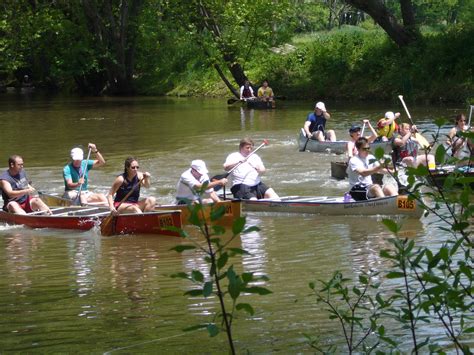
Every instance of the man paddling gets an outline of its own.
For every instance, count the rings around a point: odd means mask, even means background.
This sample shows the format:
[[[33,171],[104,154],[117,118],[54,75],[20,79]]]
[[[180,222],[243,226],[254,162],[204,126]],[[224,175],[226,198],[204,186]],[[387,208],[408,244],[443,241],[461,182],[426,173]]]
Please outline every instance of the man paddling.
[[[309,139],[311,138],[320,141],[336,141],[336,136],[334,130],[329,130],[325,131],[326,122],[331,116],[327,111],[324,102],[317,102],[314,109],[314,112],[308,114],[307,118],[304,124],[304,130],[307,137]]]
[[[206,203],[219,202],[220,200],[213,187],[219,186],[223,186],[227,183],[227,179],[225,178],[209,182],[208,170],[204,161],[202,160],[193,160],[189,169],[182,173],[177,185],[176,202],[179,205],[186,204],[190,202],[195,203],[198,201],[199,197],[197,190],[202,188],[205,182],[208,182],[207,188],[203,194],[202,203]]]
[[[107,200],[104,194],[100,193],[93,193],[88,190],[88,181],[89,171],[105,165],[105,160],[93,142],[88,144],[89,151],[96,155],[97,159],[93,160],[88,159],[84,160],[84,153],[82,149],[77,147],[73,148],[70,153],[71,158],[71,162],[63,168],[63,175],[65,187],[64,197],[82,203],[80,204],[93,203],[102,203],[106,204]]]
[[[23,170],[24,164],[22,157],[18,155],[12,155],[7,162],[9,167],[0,177],[0,185],[2,193],[2,197],[4,202],[3,210],[11,213],[22,214],[30,213],[36,211],[42,211],[47,214],[51,214],[49,207],[38,197],[30,196],[36,191],[29,183],[25,171]]]
[[[358,151],[358,154],[351,158],[348,165],[347,172],[351,189],[350,192],[351,197],[356,201],[387,196],[393,196],[398,194],[398,189],[392,185],[381,186],[373,183],[371,175],[375,173],[388,172],[383,167],[383,166],[375,162],[371,164],[371,161],[375,160],[375,157],[369,153],[370,147],[368,140],[364,137],[362,137],[357,140],[355,144]]]
[[[254,143],[250,138],[245,138],[240,141],[239,152],[232,153],[227,157],[223,166],[226,171],[232,170],[231,174],[233,183],[231,190],[235,198],[242,199],[279,199],[279,197],[273,189],[268,187],[261,181],[260,177],[266,170],[261,158],[257,154],[253,153]]]

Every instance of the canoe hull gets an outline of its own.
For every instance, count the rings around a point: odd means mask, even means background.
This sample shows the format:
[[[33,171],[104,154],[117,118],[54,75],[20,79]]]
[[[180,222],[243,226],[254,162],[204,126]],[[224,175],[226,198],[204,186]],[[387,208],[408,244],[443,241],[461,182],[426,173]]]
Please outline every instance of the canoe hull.
[[[302,128],[299,135],[299,150],[303,151],[317,152],[322,153],[345,154],[347,149],[347,145],[348,141],[337,141],[333,142],[325,141],[321,142],[313,139],[308,139],[305,134]],[[390,142],[381,142],[377,143],[371,143],[371,148],[373,152],[379,147],[383,148],[385,153],[390,153],[392,149]]]
[[[242,211],[242,205],[241,201],[235,200],[226,200],[213,204],[209,204],[203,206],[204,217],[207,223],[209,223],[227,226],[231,226],[237,218],[241,217]],[[162,205],[158,206],[155,206],[155,211],[181,210],[181,220],[182,224],[190,224],[189,219],[191,215],[187,205]],[[224,215],[220,219],[215,221],[211,221],[211,213],[221,206],[224,207],[225,211]]]
[[[402,215],[415,218],[421,218],[423,211],[416,200],[409,200],[408,196],[401,195],[395,196],[372,199],[364,201],[358,201],[344,202],[342,197],[322,197],[296,196],[282,197],[280,201],[270,200],[243,200],[243,207],[245,211],[262,212],[273,212],[294,213],[309,214],[332,215],[336,216],[341,215],[359,215],[363,216],[376,215]]]
[[[203,210],[205,219],[209,224],[211,221],[211,212],[221,206],[225,207],[225,214],[218,220],[211,223],[226,226],[231,226],[236,219],[242,216],[242,205],[240,201],[232,200],[226,200],[216,203],[218,204],[211,204],[205,205]],[[181,225],[189,224],[190,211],[186,205],[170,205],[159,205],[155,206],[155,211],[159,212],[174,211],[178,210],[181,211]],[[71,206],[72,201],[68,199],[65,199],[55,194],[48,194],[40,191],[40,198],[49,206]]]
[[[243,102],[243,104],[244,106],[249,109],[274,109],[276,108],[276,104],[275,101],[271,101],[251,100],[247,100]]]
[[[9,224],[24,225],[31,228],[47,228],[86,231],[100,225],[103,219],[110,214],[109,208],[93,207],[80,207],[72,207],[53,208],[53,216],[35,214],[19,215],[0,211],[0,220]],[[115,230],[117,234],[158,234],[176,236],[180,234],[176,232],[165,229],[171,227],[182,228],[180,211],[165,211],[163,212],[150,212],[139,214],[123,214],[116,217],[115,222]]]

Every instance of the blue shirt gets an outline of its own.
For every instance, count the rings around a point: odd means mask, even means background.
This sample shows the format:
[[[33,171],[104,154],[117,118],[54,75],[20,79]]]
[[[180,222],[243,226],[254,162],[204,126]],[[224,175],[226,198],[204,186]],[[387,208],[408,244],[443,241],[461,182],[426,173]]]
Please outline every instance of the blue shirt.
[[[319,116],[317,116],[314,112],[308,114],[306,121],[307,121],[311,122],[309,127],[309,131],[312,133],[315,131],[321,131],[324,133],[326,121],[326,119],[323,114]]]
[[[94,164],[94,160],[82,160],[80,168],[75,168],[72,162],[65,166],[63,170],[63,175],[65,187],[65,191],[72,190],[79,190],[80,186],[71,189],[67,185],[67,179],[71,179],[73,183],[78,183],[79,179],[83,174],[85,168],[87,168],[84,175],[84,183],[82,186],[82,191],[86,191],[88,188],[88,171],[91,170]]]

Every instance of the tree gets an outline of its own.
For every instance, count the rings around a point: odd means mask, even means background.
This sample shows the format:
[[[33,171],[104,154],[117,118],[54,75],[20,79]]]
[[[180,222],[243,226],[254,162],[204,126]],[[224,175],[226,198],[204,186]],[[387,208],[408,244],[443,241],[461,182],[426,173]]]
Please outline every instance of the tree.
[[[419,31],[415,21],[413,5],[411,0],[400,0],[401,13],[402,17],[402,23],[401,25],[395,16],[387,7],[382,0],[346,0],[347,3],[365,12],[372,17],[374,21],[382,27],[388,35],[398,46],[403,47],[415,42],[419,37]]]

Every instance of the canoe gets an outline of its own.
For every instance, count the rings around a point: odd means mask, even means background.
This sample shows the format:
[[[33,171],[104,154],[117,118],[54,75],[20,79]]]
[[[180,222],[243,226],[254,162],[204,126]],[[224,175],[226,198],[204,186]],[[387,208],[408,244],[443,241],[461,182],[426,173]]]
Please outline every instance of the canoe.
[[[347,140],[331,142],[329,141],[323,141],[321,142],[314,139],[308,139],[305,134],[303,129],[301,127],[299,137],[299,150],[301,151],[320,152],[324,153],[345,154],[347,149]],[[390,142],[380,142],[376,143],[371,143],[370,145],[373,152],[379,147],[383,148],[386,153],[390,153],[392,149]]]
[[[274,109],[276,108],[276,104],[274,100],[272,101],[251,100],[247,100],[243,102],[244,106],[249,109]]]
[[[218,220],[212,222],[212,224],[215,224],[227,226],[231,226],[235,220],[241,216],[242,210],[242,204],[240,200],[227,200],[216,203],[204,205],[203,212],[207,223],[211,222],[210,214],[222,205],[225,209],[225,214]],[[182,224],[190,224],[189,220],[191,213],[186,205],[155,205],[155,211],[162,211],[177,210],[181,211],[181,218]]]
[[[346,162],[335,162],[333,161],[329,164],[331,164],[331,177],[340,180],[342,180],[348,177],[346,169],[347,169],[348,163]],[[373,184],[374,183],[382,185],[383,183],[383,174],[379,174],[377,173],[372,175]]]
[[[240,201],[234,200],[227,200],[214,204],[205,205],[205,208],[203,209],[206,220],[209,224],[211,212],[221,206],[225,207],[225,213],[219,220],[212,222],[215,224],[227,226],[231,226],[233,224],[234,220],[240,217],[242,213],[242,205]],[[66,199],[55,193],[38,192],[40,197],[48,206],[71,206],[73,202],[69,199]],[[181,211],[181,224],[189,224],[190,211],[186,205],[180,205],[167,204],[163,205],[155,205],[155,211]]]
[[[464,167],[457,169],[453,166],[440,166],[433,172],[426,176],[426,181],[431,185],[438,188],[442,189],[445,183],[447,178],[451,176],[455,176],[469,178],[469,182],[471,189],[474,189],[474,168]]]
[[[86,231],[100,225],[101,221],[111,213],[107,207],[79,206],[70,206],[68,207],[60,207],[52,209],[53,215],[47,215],[36,212],[24,215],[9,213],[0,210],[0,220],[9,224],[24,225],[31,228],[48,228]],[[180,236],[177,232],[166,230],[166,228],[171,227],[181,228],[181,220],[180,211],[165,211],[161,212],[149,212],[138,214],[122,214],[117,216],[116,221],[115,230],[117,234],[158,234],[176,236]]]
[[[405,195],[398,195],[373,199],[362,201],[354,201],[344,202],[344,197],[325,197],[295,196],[281,197],[280,200],[263,199],[259,200],[242,200],[243,204],[243,210],[251,212],[273,212],[296,213],[309,214],[332,215],[336,216],[341,215],[360,215],[364,216],[385,215],[401,215],[416,218],[421,218],[423,211],[416,200],[411,200]]]

